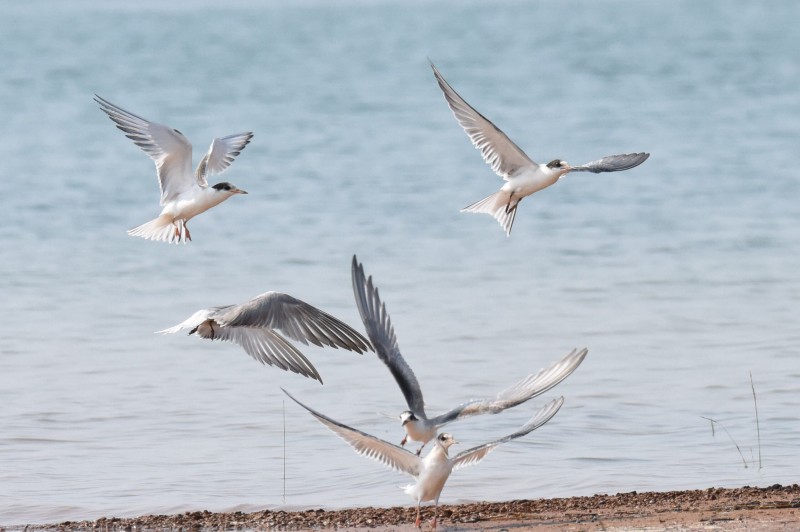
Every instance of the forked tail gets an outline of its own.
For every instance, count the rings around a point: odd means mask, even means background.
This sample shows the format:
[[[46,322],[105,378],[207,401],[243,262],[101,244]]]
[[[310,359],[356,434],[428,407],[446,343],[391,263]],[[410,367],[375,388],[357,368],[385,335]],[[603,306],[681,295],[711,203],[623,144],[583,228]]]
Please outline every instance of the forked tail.
[[[166,216],[159,216],[159,217],[135,228],[128,230],[127,233],[132,236],[138,236],[148,240],[159,241],[171,243],[185,243],[192,240],[190,236],[183,220],[173,220]]]
[[[461,212],[480,213],[485,213],[491,215],[498,221],[509,237],[519,201],[512,201],[509,193],[501,189],[497,192],[462,209]]]

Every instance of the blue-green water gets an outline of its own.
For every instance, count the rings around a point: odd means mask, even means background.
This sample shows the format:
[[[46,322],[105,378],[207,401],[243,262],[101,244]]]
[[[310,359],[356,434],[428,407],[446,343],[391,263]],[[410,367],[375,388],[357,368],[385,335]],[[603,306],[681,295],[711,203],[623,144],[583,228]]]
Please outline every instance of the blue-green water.
[[[431,411],[438,412],[470,397],[491,394],[579,346],[589,346],[589,356],[575,374],[544,398],[565,395],[566,405],[553,421],[526,439],[498,448],[482,464],[453,474],[441,497],[448,502],[797,482],[800,471],[800,380],[798,312],[800,301],[800,175],[796,165],[800,135],[800,6],[793,2],[462,2],[218,3],[28,2],[5,6],[0,22],[3,184],[0,214],[0,330],[0,524],[10,524],[172,511],[412,504],[398,488],[407,479],[361,457],[281,395],[280,385],[331,416],[393,442],[403,437],[398,423],[377,414],[405,409],[398,388],[375,356],[306,348],[325,381],[325,386],[255,363],[239,347],[151,334],[205,306],[240,302],[269,289],[290,293],[361,327],[350,289],[350,259],[356,252],[382,291],[404,353],[420,379]],[[256,137],[223,177],[248,191],[192,221],[193,243],[176,247],[129,237],[124,232],[159,213],[154,165],[95,107],[93,92],[150,119],[176,126],[195,143],[195,161],[213,137],[252,129]],[[451,117],[425,59],[431,57],[457,90],[539,162],[559,158],[578,164],[614,153],[650,151],[651,159],[633,171],[602,175],[572,175],[523,202],[510,240],[492,218],[457,212],[501,185]],[[514,430],[543,402],[539,401],[499,416],[470,420],[449,427],[466,448]],[[701,415],[720,420],[743,450],[748,469],[723,431],[715,434]],[[761,469],[750,371],[758,397]]]

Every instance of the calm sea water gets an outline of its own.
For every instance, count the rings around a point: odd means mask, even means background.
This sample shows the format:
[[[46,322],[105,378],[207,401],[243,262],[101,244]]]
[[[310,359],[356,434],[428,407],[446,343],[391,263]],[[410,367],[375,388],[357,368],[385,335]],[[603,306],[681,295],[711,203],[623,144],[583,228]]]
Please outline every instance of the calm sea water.
[[[326,385],[257,364],[236,346],[151,334],[206,306],[239,302],[270,289],[291,293],[360,327],[350,285],[349,261],[355,252],[382,291],[404,353],[422,383],[432,413],[471,397],[489,395],[582,345],[591,350],[584,364],[553,393],[502,415],[470,420],[449,427],[466,448],[515,430],[548,398],[564,394],[566,405],[548,425],[520,441],[500,447],[480,465],[455,473],[443,492],[442,503],[796,482],[800,474],[800,327],[800,176],[796,167],[800,134],[800,38],[797,3],[588,1],[540,2],[375,2],[225,3],[98,2],[29,2],[6,6],[0,22],[3,183],[0,216],[0,328],[0,524],[13,524],[205,509],[306,508],[412,504],[397,487],[408,479],[360,457],[280,393],[281,385],[327,414],[392,442],[403,437],[397,421],[380,416],[405,409],[399,390],[376,356],[307,348]],[[126,236],[125,231],[156,216],[158,195],[152,162],[116,130],[91,99],[93,92],[148,118],[179,128],[195,143],[196,160],[214,136],[252,130],[256,137],[223,178],[249,191],[192,221],[192,244],[171,247]],[[538,161],[562,158],[576,165],[612,153],[650,151],[650,161],[628,173],[571,176],[522,203],[510,240],[490,217],[460,214],[458,209],[496,190],[501,184],[454,123],[425,59],[431,57],[456,89]],[[700,417],[717,418],[743,450],[744,462],[727,434]],[[759,445],[750,376],[758,399]]]

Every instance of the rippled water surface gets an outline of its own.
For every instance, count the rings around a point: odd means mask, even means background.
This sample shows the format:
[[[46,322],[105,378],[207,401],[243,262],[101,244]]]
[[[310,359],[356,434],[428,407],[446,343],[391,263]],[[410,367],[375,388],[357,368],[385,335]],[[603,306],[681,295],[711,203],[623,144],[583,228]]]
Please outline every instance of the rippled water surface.
[[[430,411],[438,412],[467,398],[491,394],[582,345],[591,351],[577,372],[547,396],[505,414],[464,421],[449,428],[467,448],[516,429],[546,399],[563,393],[567,403],[550,424],[451,477],[441,502],[505,499],[796,482],[800,473],[800,381],[798,309],[800,302],[800,176],[796,167],[800,134],[800,38],[797,3],[588,1],[479,3],[454,1],[394,4],[387,2],[216,3],[30,2],[7,6],[0,22],[3,187],[0,214],[0,328],[0,524],[12,524],[178,511],[412,504],[397,487],[408,480],[360,457],[280,393],[281,385],[328,415],[395,443],[403,436],[397,421],[379,415],[404,410],[402,395],[376,356],[307,348],[326,385],[258,365],[236,346],[151,334],[206,306],[239,302],[270,289],[291,293],[361,328],[350,285],[350,259],[356,252],[386,300],[403,351],[423,386]],[[96,108],[93,92],[146,117],[178,128],[196,143],[195,161],[214,136],[252,130],[256,137],[223,177],[248,191],[192,221],[193,242],[185,247],[152,243],[124,234],[159,213],[153,164]],[[633,171],[601,175],[574,174],[523,202],[510,240],[492,218],[457,212],[501,185],[452,119],[425,59],[431,57],[456,89],[538,161],[562,158],[576,165],[612,153],[650,151],[651,159]],[[758,401],[760,447],[756,427],[750,373]],[[721,421],[714,435],[704,416]]]

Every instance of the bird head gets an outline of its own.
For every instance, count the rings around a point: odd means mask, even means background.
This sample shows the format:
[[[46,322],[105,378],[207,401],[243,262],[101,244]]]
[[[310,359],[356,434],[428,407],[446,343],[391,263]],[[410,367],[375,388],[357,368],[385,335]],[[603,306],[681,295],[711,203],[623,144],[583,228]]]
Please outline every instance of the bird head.
[[[549,169],[559,171],[557,170],[561,170],[565,172],[571,169],[570,165],[565,161],[559,159],[555,159],[550,162],[546,165]]]
[[[418,419],[414,414],[413,412],[409,411],[405,411],[400,414],[401,425],[404,426],[408,423],[412,421],[416,421]]]
[[[238,188],[234,185],[230,183],[225,182],[214,184],[212,188],[221,193],[225,194],[229,196],[236,194],[248,194],[247,192]]]
[[[450,446],[458,443],[452,435],[448,433],[440,433],[436,438],[436,443],[442,447],[446,451]]]

